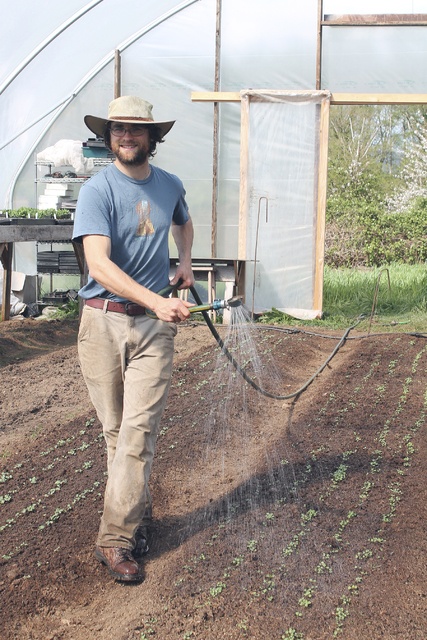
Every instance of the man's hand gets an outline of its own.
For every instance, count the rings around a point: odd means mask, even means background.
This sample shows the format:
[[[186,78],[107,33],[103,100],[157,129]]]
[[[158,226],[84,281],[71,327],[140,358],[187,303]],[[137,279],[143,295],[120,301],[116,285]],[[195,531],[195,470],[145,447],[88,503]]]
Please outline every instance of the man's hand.
[[[159,319],[168,322],[173,322],[178,323],[189,318],[190,316],[189,307],[194,306],[193,304],[175,297],[167,298],[163,298],[162,296],[158,296],[158,302],[152,310]]]
[[[187,289],[193,286],[195,282],[194,275],[192,269],[191,263],[187,265],[183,264],[179,264],[177,268],[176,272],[173,278],[169,284],[174,285],[180,281],[181,279],[181,283],[179,287],[179,290]]]

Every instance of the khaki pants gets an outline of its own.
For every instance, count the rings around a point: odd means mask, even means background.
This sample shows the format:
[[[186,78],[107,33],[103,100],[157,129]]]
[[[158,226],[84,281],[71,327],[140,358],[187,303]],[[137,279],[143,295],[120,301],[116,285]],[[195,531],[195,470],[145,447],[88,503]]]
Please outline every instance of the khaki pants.
[[[100,546],[132,549],[135,542],[135,534],[137,527],[150,517],[151,503],[148,485],[159,425],[169,391],[172,368],[174,338],[177,330],[175,324],[162,322],[144,315],[131,317],[121,313],[109,312],[84,306],[79,332],[78,349],[81,368],[93,404],[102,425],[107,447],[108,478],[104,498],[104,507],[97,542]]]

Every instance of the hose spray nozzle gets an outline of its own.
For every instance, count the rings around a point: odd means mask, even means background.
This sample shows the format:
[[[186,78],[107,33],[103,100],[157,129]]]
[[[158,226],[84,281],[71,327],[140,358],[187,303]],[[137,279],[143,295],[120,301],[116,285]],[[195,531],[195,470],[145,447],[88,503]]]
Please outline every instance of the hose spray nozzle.
[[[223,309],[229,309],[242,305],[242,296],[236,296],[227,300],[223,299],[216,299],[210,303],[200,304],[188,308],[188,310],[191,314],[199,312],[210,311],[217,311]],[[172,285],[170,284],[159,292],[158,295],[167,296],[174,293],[176,294],[183,281],[181,278],[178,282]],[[157,316],[151,310],[147,309],[146,312],[149,317],[156,318]],[[194,288],[190,288],[198,303],[200,301]]]
[[[227,300],[223,299],[215,299],[212,303],[208,303],[195,306],[188,309],[190,313],[195,313],[205,311],[217,311],[221,309],[228,309],[240,306],[242,303],[242,297],[236,296]]]

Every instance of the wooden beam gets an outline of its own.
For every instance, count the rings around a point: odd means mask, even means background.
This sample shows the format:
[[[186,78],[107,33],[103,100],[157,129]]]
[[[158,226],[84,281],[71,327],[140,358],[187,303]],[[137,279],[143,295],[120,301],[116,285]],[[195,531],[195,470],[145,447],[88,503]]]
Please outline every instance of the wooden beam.
[[[213,107],[213,160],[212,183],[212,209],[211,232],[211,256],[214,257],[217,255],[217,232],[218,210],[218,176],[219,154],[219,117],[220,115],[218,102],[214,102]],[[216,24],[215,47],[215,73],[214,88],[217,93],[220,87],[221,57],[221,28],[222,0],[216,0]]]
[[[241,98],[241,92],[219,92],[212,91],[208,92],[191,92],[191,100],[197,102],[240,102]],[[261,88],[254,90],[245,90],[245,93],[252,92],[251,101],[264,101],[264,97],[256,95],[258,93],[262,94],[264,92],[270,95],[287,96],[301,96],[305,94],[308,96],[313,96],[318,91],[314,89],[303,90],[301,89],[266,89]],[[328,93],[326,89],[321,92],[324,94]]]
[[[13,243],[0,243],[0,256],[4,271],[3,276],[2,302],[0,321],[6,321],[10,319],[10,309],[11,289],[12,267]]]
[[[0,243],[7,242],[24,242],[28,241],[51,242],[70,241],[72,236],[73,229],[73,225],[26,225],[13,224],[9,225],[0,225]]]
[[[240,92],[218,92],[213,91],[209,92],[191,92],[191,100],[195,102],[240,102]]]
[[[382,14],[360,15],[355,14],[339,15],[329,14],[331,15],[325,15],[321,26],[427,26],[427,14]]]
[[[248,202],[248,172],[249,150],[249,109],[250,105],[249,96],[245,95],[242,100],[241,121],[240,148],[240,191],[239,214],[238,254],[238,260],[246,260],[247,248],[247,222],[249,205]]]
[[[323,0],[318,0],[317,32],[316,57],[316,89],[320,90],[322,82],[321,83],[322,61],[322,27],[323,5]]]
[[[331,97],[331,104],[421,104],[427,104],[427,94],[372,93],[333,93]],[[192,101],[203,102],[241,102],[240,92],[192,92],[191,97]],[[289,93],[302,93],[298,90],[290,90]]]
[[[362,105],[371,104],[427,104],[427,94],[407,94],[391,93],[387,94],[379,93],[333,93],[331,99],[331,104],[339,105],[340,104],[358,104]]]
[[[326,213],[327,189],[328,157],[329,121],[329,110],[330,102],[326,97],[321,101],[320,110],[319,139],[319,153],[317,179],[317,204],[316,227],[315,250],[314,278],[313,299],[313,309],[318,310],[323,310],[323,284],[325,241]]]

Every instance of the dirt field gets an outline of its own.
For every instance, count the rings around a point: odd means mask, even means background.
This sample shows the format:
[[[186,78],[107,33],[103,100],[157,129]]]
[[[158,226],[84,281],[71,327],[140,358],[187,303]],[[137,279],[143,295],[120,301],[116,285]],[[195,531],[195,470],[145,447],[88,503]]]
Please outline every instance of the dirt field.
[[[172,387],[161,427],[151,483],[155,515],[150,551],[144,562],[145,581],[136,586],[116,584],[92,555],[102,504],[106,457],[99,425],[80,374],[76,350],[77,324],[27,319],[0,324],[0,541],[1,640],[222,640],[333,640],[425,640],[427,636],[427,429],[426,422],[427,338],[401,334],[365,336],[354,331],[320,374],[294,399],[267,398],[234,374],[205,324],[190,324],[179,327]],[[337,344],[337,336],[302,332],[278,331],[266,328],[253,331],[260,372],[253,371],[254,362],[243,364],[260,385],[269,385],[273,395],[291,396],[322,366]],[[240,358],[238,343],[232,351]]]

